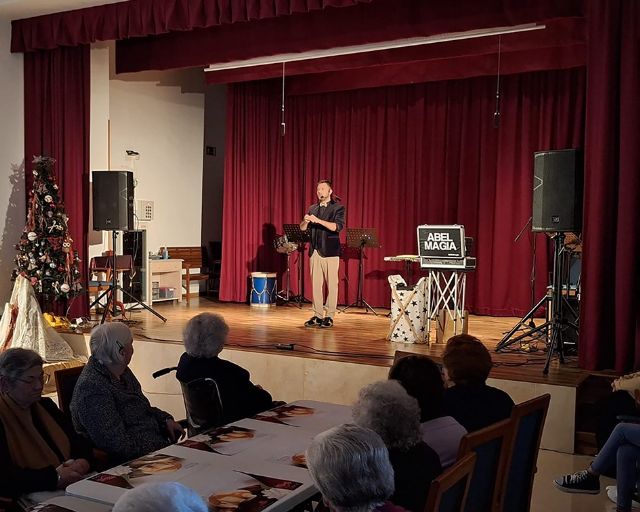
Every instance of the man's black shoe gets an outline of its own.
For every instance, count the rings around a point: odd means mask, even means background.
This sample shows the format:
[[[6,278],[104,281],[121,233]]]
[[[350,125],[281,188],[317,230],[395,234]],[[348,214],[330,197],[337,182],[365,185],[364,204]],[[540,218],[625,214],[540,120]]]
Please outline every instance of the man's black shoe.
[[[306,327],[315,327],[319,326],[323,323],[322,319],[316,316],[314,316],[303,324]]]
[[[333,321],[331,317],[325,317],[321,322],[320,327],[323,328],[329,328],[333,326]]]

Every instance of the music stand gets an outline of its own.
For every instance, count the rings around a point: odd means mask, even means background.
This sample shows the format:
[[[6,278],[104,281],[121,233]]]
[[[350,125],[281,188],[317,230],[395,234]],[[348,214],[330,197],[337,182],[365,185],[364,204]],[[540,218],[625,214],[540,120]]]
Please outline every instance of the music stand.
[[[301,231],[299,224],[283,224],[283,229],[288,241],[298,244],[297,276],[298,280],[298,295],[289,297],[287,302],[292,302],[297,303],[298,307],[302,309],[302,304],[310,302],[304,297],[304,259],[305,245],[310,240],[309,231]],[[290,284],[287,281],[287,287]]]
[[[364,276],[364,267],[365,247],[376,248],[380,247],[375,228],[346,228],[347,238],[347,246],[359,249],[358,283],[356,300],[351,304],[342,309],[341,312],[345,312],[352,307],[364,307],[366,312],[370,309],[377,317],[378,314],[371,305],[367,302],[363,296]]]

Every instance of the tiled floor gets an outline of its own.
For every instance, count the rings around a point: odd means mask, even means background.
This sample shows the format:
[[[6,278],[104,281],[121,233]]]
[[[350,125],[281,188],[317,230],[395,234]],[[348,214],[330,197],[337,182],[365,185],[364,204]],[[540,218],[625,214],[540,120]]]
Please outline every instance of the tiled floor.
[[[531,512],[611,512],[615,511],[615,505],[606,497],[605,486],[610,485],[615,485],[615,481],[608,478],[601,478],[601,493],[597,495],[585,495],[569,494],[558,491],[553,484],[553,479],[560,475],[586,468],[593,457],[572,455],[551,451],[541,450],[538,459],[538,471],[535,478],[531,506]],[[505,511],[509,512],[521,512],[519,511]]]

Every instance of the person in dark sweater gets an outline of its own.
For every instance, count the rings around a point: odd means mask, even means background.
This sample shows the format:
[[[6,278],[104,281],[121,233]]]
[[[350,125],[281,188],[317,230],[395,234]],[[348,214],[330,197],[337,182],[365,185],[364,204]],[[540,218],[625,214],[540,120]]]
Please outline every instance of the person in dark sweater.
[[[184,432],[181,426],[166,412],[152,406],[143,393],[139,382],[128,366],[134,353],[132,333],[122,322],[110,322],[98,326],[92,331],[90,342],[91,355],[76,383],[70,407],[75,430],[92,441],[93,445],[107,453],[110,464],[118,464],[163,448],[176,441]]]
[[[492,367],[492,361],[490,353],[480,340],[467,334],[463,334],[452,337],[448,341],[443,354],[443,361],[446,380],[450,387],[445,390],[443,400],[445,412],[454,418],[469,432],[473,432],[510,417],[514,404],[510,396],[502,390],[487,385],[486,381]]]
[[[224,422],[228,423],[242,418],[249,417],[272,407],[273,403],[271,395],[265,390],[251,382],[249,372],[241,367],[229,361],[219,358],[221,352],[228,336],[229,328],[222,316],[212,313],[202,313],[192,318],[187,324],[184,331],[184,338],[185,352],[178,362],[176,377],[185,384],[200,378],[211,378],[215,380],[219,390],[223,408]]]
[[[43,372],[43,360],[36,352],[20,348],[11,348],[0,355],[0,461],[0,511],[6,502],[31,492],[62,490],[68,485],[82,479],[91,470],[92,446],[76,434],[52,399],[40,397],[48,377]]]
[[[452,417],[445,414],[443,402],[444,390],[444,381],[440,369],[436,363],[426,356],[420,355],[408,355],[395,362],[389,373],[389,379],[396,380],[402,385],[409,395],[417,399],[421,413],[421,430],[423,440],[438,453],[443,469],[448,467],[456,461],[461,439],[467,433],[466,429]]]
[[[376,382],[367,386],[360,391],[358,400],[353,409],[354,422],[359,426],[371,429],[381,437],[387,447],[391,464],[394,470],[395,491],[389,500],[394,504],[414,512],[420,512],[424,509],[431,481],[441,474],[442,468],[438,454],[422,440],[420,425],[420,408],[417,400],[409,395],[399,382],[392,380]]]

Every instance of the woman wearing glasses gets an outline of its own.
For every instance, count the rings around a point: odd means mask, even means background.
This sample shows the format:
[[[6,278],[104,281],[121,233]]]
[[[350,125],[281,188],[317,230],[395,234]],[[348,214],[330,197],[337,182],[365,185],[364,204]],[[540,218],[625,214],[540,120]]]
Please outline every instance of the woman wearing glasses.
[[[43,360],[36,352],[20,348],[12,348],[0,354],[0,461],[0,509],[14,498],[31,492],[62,490],[68,485],[83,478],[90,471],[91,446],[75,433],[53,401],[40,395],[49,376],[43,373]]]

